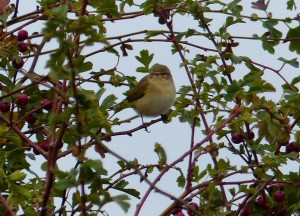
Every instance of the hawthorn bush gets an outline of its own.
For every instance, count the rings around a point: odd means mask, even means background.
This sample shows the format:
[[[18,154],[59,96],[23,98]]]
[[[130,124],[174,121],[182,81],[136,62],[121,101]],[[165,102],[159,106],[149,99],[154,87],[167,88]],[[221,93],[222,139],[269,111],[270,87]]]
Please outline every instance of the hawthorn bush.
[[[297,86],[300,80],[298,57],[300,50],[300,18],[297,12],[297,2],[292,0],[277,2],[261,0],[255,2],[245,1],[148,0],[144,1],[124,0],[83,0],[58,1],[50,0],[10,2],[2,0],[0,4],[1,13],[0,54],[0,112],[0,215],[116,215],[113,208],[108,208],[109,204],[116,203],[123,209],[123,214],[146,215],[185,215],[300,215],[299,143],[300,99]],[[171,67],[177,90],[176,102],[168,114],[168,124],[164,124],[161,118],[138,120],[114,114],[114,108],[123,98],[126,91],[137,83],[139,73],[128,74],[128,70],[144,73],[157,61]],[[166,128],[173,124],[184,125],[186,130],[160,135],[158,141],[167,136],[174,147],[166,148],[162,143],[155,143],[154,152],[158,157],[145,164],[136,158],[144,156],[140,149],[135,149],[137,157],[130,157],[128,152],[122,152],[111,146],[123,144],[116,138],[125,135],[134,137],[141,133],[145,136],[138,141],[142,143],[151,135],[151,128],[158,126]],[[159,204],[164,199],[168,200],[168,205],[152,205],[153,212],[141,213],[154,191]],[[183,151],[176,139],[190,133],[185,142],[186,146]],[[173,188],[159,186],[169,173],[173,176],[165,185],[177,185]],[[108,157],[114,158],[114,165],[107,165]],[[139,179],[139,183],[131,184],[132,179]],[[168,158],[173,154],[177,155],[173,161]],[[157,60],[155,56],[163,56],[162,60]]]

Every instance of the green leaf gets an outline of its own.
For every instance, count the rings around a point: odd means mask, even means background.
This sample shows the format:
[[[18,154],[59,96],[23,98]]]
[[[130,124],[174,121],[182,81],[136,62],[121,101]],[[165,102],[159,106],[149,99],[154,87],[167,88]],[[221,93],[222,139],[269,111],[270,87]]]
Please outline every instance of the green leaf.
[[[294,52],[295,50],[297,54],[300,54],[300,40],[290,40],[292,41],[287,41],[290,43],[289,47],[290,51]],[[300,34],[300,26],[299,26],[295,28],[290,28],[287,34],[286,39],[293,38],[298,38]]]
[[[239,96],[242,90],[243,90],[239,84],[235,83],[234,83],[230,85],[227,90],[227,94],[225,95],[225,99],[230,101],[234,100],[234,98],[238,96],[238,94]]]
[[[140,51],[140,56],[136,56],[135,58],[146,67],[143,67],[146,69],[142,71],[140,72],[149,72],[150,68],[149,70],[149,66],[153,58],[154,54],[149,54],[149,51],[147,50],[144,50]]]
[[[143,39],[147,40],[152,37],[156,37],[155,36],[163,34],[163,31],[162,30],[158,31],[152,31],[148,30],[146,33],[146,37]]]
[[[163,148],[159,143],[157,143],[155,144],[155,148],[154,150],[158,156],[159,160],[158,163],[161,165],[165,165],[167,162],[167,156],[164,149]]]
[[[227,5],[228,9],[232,11],[233,15],[238,16],[240,15],[240,13],[243,9],[244,8],[240,5],[237,4],[242,0],[235,0],[233,1],[228,4]]]
[[[7,178],[9,181],[18,181],[22,180],[26,178],[26,174],[20,171],[21,170],[16,170],[16,171],[10,174]]]
[[[186,183],[186,182],[185,178],[183,174],[181,174],[177,179],[178,187],[184,188],[184,187]]]
[[[293,60],[288,60],[282,57],[278,58],[278,60],[283,62],[292,66],[292,67],[299,68],[299,61],[298,63],[297,58],[291,59]]]
[[[70,187],[74,187],[76,186],[76,182],[75,179],[62,179],[60,180],[54,184],[54,188],[60,191],[62,191],[72,188]]]
[[[116,196],[112,197],[112,198],[124,211],[126,213],[128,212],[130,205],[129,201],[128,203],[129,197],[126,195],[120,195]]]
[[[85,72],[91,70],[92,70],[93,65],[92,62],[84,62],[84,57],[82,56],[78,56],[80,57],[74,58],[72,59],[74,66],[76,69],[78,73]]]
[[[287,9],[290,10],[296,9],[296,7],[295,0],[288,0],[287,3]]]
[[[128,182],[124,180],[122,180],[116,184],[113,188],[120,191],[124,192],[139,199],[140,199],[140,192],[134,189],[131,189],[125,188],[128,184]]]
[[[111,108],[115,103],[115,102],[117,99],[117,98],[114,94],[112,94],[108,96],[103,100],[103,102],[101,103],[101,107],[105,109]]]
[[[194,29],[190,29],[190,28],[186,31],[185,36],[187,38],[194,35],[196,32],[196,30]]]

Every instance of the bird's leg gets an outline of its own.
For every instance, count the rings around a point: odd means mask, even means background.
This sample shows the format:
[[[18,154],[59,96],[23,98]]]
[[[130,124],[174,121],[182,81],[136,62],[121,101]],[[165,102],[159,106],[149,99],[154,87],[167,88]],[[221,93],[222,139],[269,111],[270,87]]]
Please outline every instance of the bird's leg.
[[[168,115],[165,114],[161,114],[161,118],[163,122],[164,123],[168,123],[169,122],[168,119]]]
[[[147,126],[145,126],[145,131],[149,133],[150,133],[150,130],[149,132]],[[142,124],[145,125],[143,118],[143,116],[141,114]]]

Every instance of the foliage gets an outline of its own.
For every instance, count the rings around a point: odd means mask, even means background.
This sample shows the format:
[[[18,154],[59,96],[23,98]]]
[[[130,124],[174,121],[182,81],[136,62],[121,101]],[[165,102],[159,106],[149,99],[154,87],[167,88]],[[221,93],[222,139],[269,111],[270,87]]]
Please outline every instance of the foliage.
[[[107,205],[117,203],[126,214],[132,207],[138,216],[153,190],[163,197],[170,198],[169,206],[160,206],[161,215],[175,215],[182,211],[190,215],[300,215],[299,163],[300,139],[300,99],[297,85],[300,80],[298,75],[300,46],[299,29],[299,14],[294,18],[273,13],[270,8],[276,2],[261,0],[252,3],[252,9],[242,1],[148,0],[144,1],[124,0],[101,0],[64,1],[42,0],[36,2],[37,8],[28,8],[27,12],[17,13],[26,4],[21,1],[14,5],[1,4],[0,65],[1,69],[0,124],[0,214],[48,215],[52,214],[63,215],[112,215]],[[180,62],[170,62],[181,70],[182,74],[172,73],[175,80],[185,76],[189,82],[177,87],[177,98],[173,108],[168,114],[169,126],[178,120],[189,128],[190,138],[186,140],[188,148],[171,162],[168,156],[172,153],[165,149],[163,143],[154,143],[153,153],[158,158],[147,165],[137,159],[126,157],[126,153],[113,151],[110,144],[116,142],[113,138],[124,135],[135,136],[137,132],[163,123],[161,118],[150,120],[136,127],[131,124],[132,118],[124,120],[114,116],[113,108],[129,88],[136,84],[136,74],[131,75],[119,70],[121,64],[133,56],[137,66],[130,65],[129,70],[135,68],[137,72],[147,73],[160,49],[153,53],[149,49],[154,44],[170,44],[169,54],[180,58]],[[138,27],[140,31],[122,33],[110,31],[119,25],[134,25],[141,18],[146,18],[155,28],[146,25]],[[157,186],[169,172],[174,176],[173,180],[178,186],[178,195]],[[257,58],[251,57],[246,50],[238,49],[254,42],[261,44],[261,49],[256,51]],[[174,27],[182,17],[194,24],[192,28],[183,26],[183,30],[177,31]],[[297,1],[287,0],[285,13],[289,15],[297,9]],[[251,25],[253,35],[244,36],[243,31],[239,31],[240,36],[232,33]],[[259,55],[268,54],[279,66],[278,70]],[[29,95],[26,105],[21,105],[16,101],[21,93]],[[108,156],[114,156],[118,171],[107,165]],[[28,39],[22,40],[17,35],[21,29],[30,31]],[[129,183],[136,178],[148,189],[143,193],[137,185]],[[106,62],[107,57],[115,66],[109,68],[99,65]],[[31,165],[41,160],[38,172],[32,171]],[[76,161],[72,167],[66,170],[61,164]],[[25,42],[29,48],[22,53],[18,46]],[[284,191],[284,200],[276,195],[277,190]],[[282,54],[283,49],[289,53],[290,58]],[[208,156],[211,160],[207,165],[203,162]],[[287,171],[291,164],[296,168]],[[91,151],[96,158],[90,157]],[[257,11],[249,15],[249,11]]]

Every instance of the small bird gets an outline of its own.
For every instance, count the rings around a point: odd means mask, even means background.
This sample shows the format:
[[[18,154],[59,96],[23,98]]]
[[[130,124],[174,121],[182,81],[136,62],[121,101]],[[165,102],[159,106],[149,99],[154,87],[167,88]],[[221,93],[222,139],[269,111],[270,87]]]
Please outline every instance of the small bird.
[[[155,64],[150,68],[150,73],[141,79],[136,86],[129,90],[127,94],[127,98],[120,104],[127,104],[125,108],[132,107],[136,112],[142,116],[153,117],[163,114],[168,111],[173,104],[175,100],[176,96],[176,91],[172,76],[170,71],[168,67],[164,65],[159,64]]]

